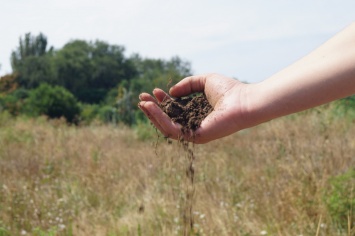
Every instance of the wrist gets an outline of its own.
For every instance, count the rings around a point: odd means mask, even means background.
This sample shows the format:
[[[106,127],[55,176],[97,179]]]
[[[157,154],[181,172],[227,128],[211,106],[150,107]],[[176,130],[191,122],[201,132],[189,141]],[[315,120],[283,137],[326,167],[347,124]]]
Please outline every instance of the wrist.
[[[260,82],[253,84],[248,84],[246,87],[243,95],[245,99],[243,105],[242,104],[244,127],[242,128],[249,128],[268,121],[274,118],[270,112],[268,106],[270,105],[270,101],[268,101],[268,95],[266,95],[268,87],[264,82]]]

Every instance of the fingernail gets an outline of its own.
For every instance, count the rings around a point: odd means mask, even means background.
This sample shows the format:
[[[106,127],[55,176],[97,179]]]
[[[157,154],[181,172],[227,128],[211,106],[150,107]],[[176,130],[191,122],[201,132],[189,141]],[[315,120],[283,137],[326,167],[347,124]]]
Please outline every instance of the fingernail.
[[[138,107],[141,109],[143,109],[144,105],[146,102],[144,101],[142,101],[138,103]]]
[[[143,104],[144,106],[143,102],[139,102],[138,105],[138,109],[139,107],[142,111],[143,107]]]

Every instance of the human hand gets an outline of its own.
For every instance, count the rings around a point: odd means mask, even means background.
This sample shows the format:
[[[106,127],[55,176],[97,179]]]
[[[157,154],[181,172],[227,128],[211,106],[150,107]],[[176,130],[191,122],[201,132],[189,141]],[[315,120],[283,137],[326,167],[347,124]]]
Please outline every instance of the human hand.
[[[139,107],[151,121],[161,132],[165,136],[174,139],[184,138],[186,140],[196,143],[205,143],[231,134],[237,131],[250,126],[250,120],[247,118],[248,92],[251,85],[243,83],[237,80],[216,74],[207,74],[188,77],[182,80],[170,89],[169,94],[174,97],[183,97],[198,92],[204,92],[209,102],[214,109],[202,122],[200,127],[195,131],[193,135],[189,134],[183,134],[181,130],[181,125],[174,123],[161,109],[158,104],[167,99],[171,99],[171,97],[161,89],[154,89],[153,93],[154,97],[147,93],[140,94],[140,98]]]
[[[202,122],[200,127],[192,134],[182,134],[180,125],[173,122],[157,105],[165,99],[172,99],[163,90],[157,89],[153,90],[154,97],[146,93],[141,93],[139,107],[165,136],[175,139],[181,138],[197,143],[205,143],[228,135],[245,128],[251,127],[270,120],[304,110],[355,94],[355,22],[333,37],[311,53],[267,79],[257,84],[245,84],[233,79],[216,74],[201,75],[188,77],[182,80],[170,89],[170,96],[181,97],[197,92],[204,92],[209,102],[214,109]]]

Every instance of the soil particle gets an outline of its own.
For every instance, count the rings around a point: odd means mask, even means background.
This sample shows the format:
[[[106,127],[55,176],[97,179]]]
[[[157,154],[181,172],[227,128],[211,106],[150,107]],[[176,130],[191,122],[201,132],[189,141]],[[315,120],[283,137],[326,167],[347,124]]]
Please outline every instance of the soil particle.
[[[181,131],[185,134],[196,131],[197,128],[199,128],[201,123],[213,109],[207,99],[205,94],[201,94],[197,95],[194,95],[190,97],[184,97],[173,99],[164,100],[160,105],[163,111],[175,122],[181,124]],[[194,234],[194,222],[193,211],[195,187],[194,184],[194,174],[195,176],[194,163],[195,157],[192,149],[189,148],[189,142],[182,139],[180,141],[185,152],[187,160],[186,173],[186,177],[187,185],[185,195],[185,200],[182,214],[183,224],[183,235],[186,236]]]
[[[182,125],[182,132],[187,134],[190,130],[194,132],[200,125],[201,123],[213,109],[209,103],[207,99],[205,94],[201,94],[199,95],[190,97],[186,97],[178,98],[170,100],[163,101],[160,105],[162,109],[173,121]]]

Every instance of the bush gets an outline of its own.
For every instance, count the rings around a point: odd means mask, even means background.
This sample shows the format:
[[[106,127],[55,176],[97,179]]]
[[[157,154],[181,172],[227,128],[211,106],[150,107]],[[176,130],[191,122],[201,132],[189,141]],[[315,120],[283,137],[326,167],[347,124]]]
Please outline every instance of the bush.
[[[37,88],[30,91],[28,99],[26,101],[26,112],[31,115],[36,116],[41,115],[45,115],[51,118],[58,118],[63,117],[69,122],[75,122],[77,118],[80,113],[80,109],[76,99],[69,91],[64,88],[60,86],[55,86],[53,87],[47,84],[42,84]]]
[[[29,94],[28,90],[22,88],[14,90],[10,93],[7,94],[0,97],[0,104],[1,110],[6,110],[12,115],[17,115],[21,113],[23,109],[24,101],[28,96]]]
[[[98,116],[101,121],[105,123],[112,123],[117,124],[119,121],[118,113],[117,108],[116,108],[112,106],[106,105],[107,106],[103,106],[99,109]]]
[[[100,106],[95,104],[91,105],[92,104],[82,104],[81,107],[80,121],[84,124],[87,125],[94,121],[98,116],[100,108]]]

